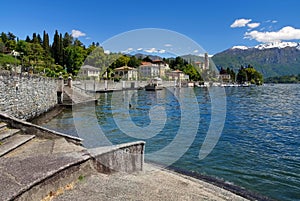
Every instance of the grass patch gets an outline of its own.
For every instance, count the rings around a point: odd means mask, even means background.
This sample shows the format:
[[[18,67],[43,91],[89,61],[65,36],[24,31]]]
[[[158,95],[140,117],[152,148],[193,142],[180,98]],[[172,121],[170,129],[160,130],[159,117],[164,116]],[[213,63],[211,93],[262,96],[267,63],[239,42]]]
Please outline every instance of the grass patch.
[[[81,174],[78,178],[79,181],[83,181],[84,178],[86,178],[82,175]]]

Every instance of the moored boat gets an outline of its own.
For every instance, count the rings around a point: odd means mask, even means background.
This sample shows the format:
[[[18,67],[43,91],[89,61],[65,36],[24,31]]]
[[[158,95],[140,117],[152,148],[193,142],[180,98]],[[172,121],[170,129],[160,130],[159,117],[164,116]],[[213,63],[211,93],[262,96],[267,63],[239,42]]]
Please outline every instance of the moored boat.
[[[163,89],[162,80],[159,78],[154,78],[156,79],[152,79],[149,84],[145,86],[145,90],[148,91],[152,91],[161,90]]]

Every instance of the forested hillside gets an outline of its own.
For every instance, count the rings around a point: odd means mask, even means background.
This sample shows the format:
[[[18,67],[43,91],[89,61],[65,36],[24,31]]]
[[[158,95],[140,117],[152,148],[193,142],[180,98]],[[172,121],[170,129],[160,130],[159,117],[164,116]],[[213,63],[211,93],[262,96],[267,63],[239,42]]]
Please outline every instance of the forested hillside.
[[[220,67],[227,68],[227,67],[232,68],[236,71],[242,66],[249,65],[249,64],[253,66],[266,77],[270,77],[286,75],[299,74],[300,72],[300,52],[299,48],[293,47],[288,47],[284,48],[276,48],[264,49],[250,48],[245,50],[241,49],[229,49],[223,52],[217,54],[212,57],[215,64]]]

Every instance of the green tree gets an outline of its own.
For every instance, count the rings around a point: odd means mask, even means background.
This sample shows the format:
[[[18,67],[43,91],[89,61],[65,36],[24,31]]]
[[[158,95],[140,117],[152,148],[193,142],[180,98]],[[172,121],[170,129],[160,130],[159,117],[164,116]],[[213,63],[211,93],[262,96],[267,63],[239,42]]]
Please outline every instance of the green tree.
[[[9,40],[7,34],[3,32],[2,32],[0,37],[1,37],[3,43],[6,44],[7,41]]]
[[[140,60],[134,56],[131,56],[128,62],[128,66],[137,68],[138,67],[141,65],[141,60]]]
[[[50,52],[50,48],[49,43],[50,45],[49,40],[49,36],[46,32],[45,30],[43,33],[43,47],[46,53],[49,54]]]
[[[263,83],[263,78],[262,74],[257,71],[256,70],[253,66],[249,65],[247,66],[249,67],[244,67],[242,66],[239,71],[237,75],[237,81],[240,83],[249,82],[253,84],[260,85]]]
[[[15,41],[16,37],[13,33],[10,32],[8,32],[7,36],[9,41],[10,40]]]
[[[0,39],[0,52],[3,53],[4,53],[5,48],[5,44],[3,42],[1,38]]]
[[[70,73],[74,75],[78,75],[77,74],[84,61],[86,57],[86,52],[83,47],[79,46],[67,46],[69,47],[65,48],[65,53],[66,57],[65,58],[65,62],[67,69],[67,73]]]
[[[193,65],[189,64],[187,65],[183,68],[183,72],[187,75],[189,75],[189,79],[192,81],[201,81],[203,80],[200,74]]]
[[[72,45],[73,39],[73,38],[70,34],[66,32],[64,35],[63,40],[63,47],[66,48]]]
[[[57,30],[56,29],[53,42],[52,47],[52,57],[53,57],[56,64],[60,64],[59,61],[60,63],[60,59],[61,55],[60,57],[61,51],[60,53],[61,49],[60,48],[61,46],[60,41],[61,43],[60,36]]]

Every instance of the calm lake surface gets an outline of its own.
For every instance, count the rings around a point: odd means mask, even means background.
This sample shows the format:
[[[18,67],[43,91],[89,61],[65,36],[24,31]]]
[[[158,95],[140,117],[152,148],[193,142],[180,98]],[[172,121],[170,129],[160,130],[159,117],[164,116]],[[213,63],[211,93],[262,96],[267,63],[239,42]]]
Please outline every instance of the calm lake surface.
[[[154,92],[138,91],[117,92],[112,94],[100,94],[97,105],[86,105],[76,109],[76,114],[67,109],[56,118],[42,125],[49,128],[83,138],[82,130],[89,134],[87,142],[96,146],[101,146],[101,137],[95,136],[99,131],[103,132],[107,140],[113,144],[141,140],[146,141],[146,154],[155,153],[172,143],[181,128],[185,129],[187,137],[182,139],[182,143],[187,145],[187,150],[172,166],[215,177],[277,200],[300,200],[300,85],[265,85],[265,86],[245,88],[241,87],[225,89],[226,108],[219,107],[226,115],[223,131],[216,145],[210,154],[205,159],[199,160],[199,150],[204,141],[211,123],[212,104],[209,91],[204,88],[191,88],[171,89]],[[120,122],[127,122],[129,118],[133,125],[128,124],[129,129],[135,127],[143,129],[151,127],[138,138],[139,133],[130,133],[127,128],[123,129]],[[183,114],[187,113],[191,123],[181,120]],[[161,158],[149,157],[153,162],[164,163]],[[187,133],[192,131],[196,127],[196,132],[194,136]],[[184,106],[176,97],[185,99]],[[99,128],[95,130],[95,118]],[[199,123],[195,126],[195,120],[199,119]],[[187,142],[193,137],[191,145]],[[158,120],[151,125],[153,119]],[[128,103],[126,97],[130,97]]]

